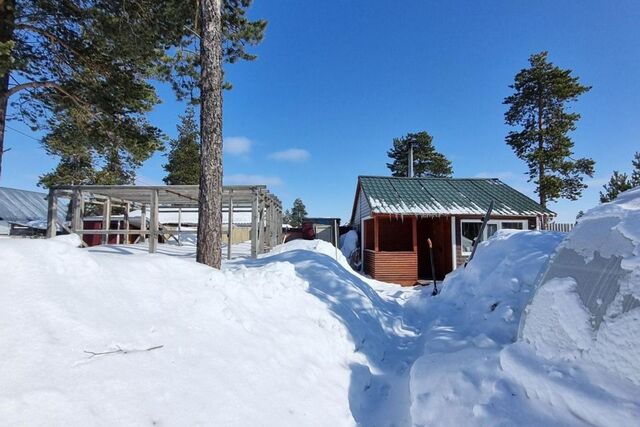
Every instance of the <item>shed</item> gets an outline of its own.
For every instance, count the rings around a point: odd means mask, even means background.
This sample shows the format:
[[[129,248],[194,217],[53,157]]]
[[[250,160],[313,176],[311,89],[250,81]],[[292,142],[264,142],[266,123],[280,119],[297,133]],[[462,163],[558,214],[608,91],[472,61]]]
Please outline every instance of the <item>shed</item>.
[[[359,176],[350,223],[360,233],[362,266],[364,272],[377,279],[407,285],[414,285],[420,280],[443,279],[445,275],[466,261],[475,239],[486,239],[500,229],[538,229],[543,218],[552,218],[555,214],[525,195],[495,178],[456,178]],[[478,236],[482,218],[492,200],[494,204],[493,212],[482,237]],[[431,272],[427,238],[433,242],[435,278]]]
[[[9,229],[17,227],[46,230],[47,212],[48,207],[47,202],[47,193],[10,188],[4,187],[0,187],[0,234],[4,233],[9,234]],[[57,220],[58,224],[64,223],[66,219],[68,203],[65,201],[61,203],[57,213]]]

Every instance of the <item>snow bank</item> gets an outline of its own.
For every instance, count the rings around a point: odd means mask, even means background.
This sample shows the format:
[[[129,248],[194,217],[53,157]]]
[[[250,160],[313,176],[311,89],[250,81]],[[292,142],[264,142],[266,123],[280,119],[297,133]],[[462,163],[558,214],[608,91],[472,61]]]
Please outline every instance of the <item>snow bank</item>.
[[[440,295],[433,298],[423,297],[412,303],[422,305],[426,316],[423,335],[425,354],[416,360],[411,370],[411,412],[413,423],[419,425],[458,426],[545,425],[629,425],[640,416],[640,388],[597,369],[566,363],[552,363],[535,353],[535,349],[522,342],[515,343],[523,310],[532,298],[536,284],[545,271],[549,259],[563,239],[563,233],[529,231],[525,232],[501,230],[492,239],[481,244],[473,261],[465,268],[458,269],[446,278]],[[568,318],[576,313],[566,312],[558,314]]]
[[[76,248],[73,235],[51,240],[24,240],[4,239],[0,241],[0,306],[0,361],[0,425],[354,425],[350,408],[351,364],[359,361],[348,329],[310,290],[309,283],[298,275],[293,264],[276,260],[249,268],[239,264],[222,272],[166,255],[123,255],[98,253]]]
[[[340,236],[340,249],[343,255],[348,259],[351,255],[358,247],[358,233],[354,230],[349,230],[348,232]]]
[[[578,363],[591,363],[640,385],[640,293],[640,188],[623,193],[613,202],[601,205],[587,212],[561,246],[541,282],[540,288],[528,309],[522,332],[523,339],[532,345],[538,354],[550,359],[556,359]]]

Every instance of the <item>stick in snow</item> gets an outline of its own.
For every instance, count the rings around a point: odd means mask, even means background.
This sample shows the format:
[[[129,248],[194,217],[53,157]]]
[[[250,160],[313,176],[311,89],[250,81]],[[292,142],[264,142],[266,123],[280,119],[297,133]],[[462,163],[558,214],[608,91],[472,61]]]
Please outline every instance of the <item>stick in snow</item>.
[[[115,350],[103,352],[83,351],[89,355],[89,359],[95,356],[105,355],[119,353],[125,354],[129,353],[138,352],[145,352],[155,350],[163,347],[163,345],[159,345],[157,346],[151,347],[144,349],[123,349],[119,347]]]

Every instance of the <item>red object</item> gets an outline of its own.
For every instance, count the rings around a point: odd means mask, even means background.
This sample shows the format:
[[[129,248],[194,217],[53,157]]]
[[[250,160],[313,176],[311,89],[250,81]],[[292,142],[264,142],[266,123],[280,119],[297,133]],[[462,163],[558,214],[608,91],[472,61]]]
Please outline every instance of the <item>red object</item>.
[[[302,235],[303,239],[310,240],[316,239],[315,238],[315,231],[313,225],[313,223],[303,223],[302,226]]]

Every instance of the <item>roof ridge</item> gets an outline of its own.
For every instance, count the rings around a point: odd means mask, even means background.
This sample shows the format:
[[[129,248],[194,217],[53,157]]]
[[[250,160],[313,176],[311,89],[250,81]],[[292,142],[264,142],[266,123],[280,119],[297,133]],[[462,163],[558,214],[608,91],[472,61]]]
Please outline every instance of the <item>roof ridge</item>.
[[[458,180],[481,181],[498,181],[503,182],[498,178],[492,177],[494,178],[466,177],[411,177],[405,177],[385,176],[377,175],[358,175],[358,178],[380,178],[384,179],[413,180],[441,180],[445,181],[450,180]]]

